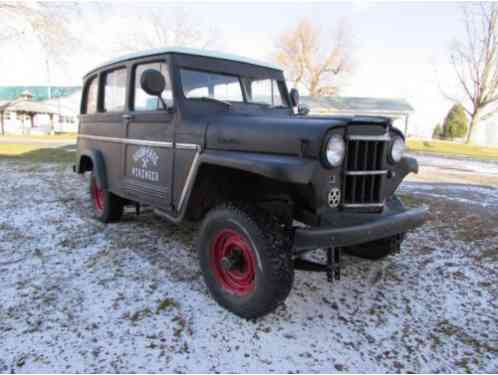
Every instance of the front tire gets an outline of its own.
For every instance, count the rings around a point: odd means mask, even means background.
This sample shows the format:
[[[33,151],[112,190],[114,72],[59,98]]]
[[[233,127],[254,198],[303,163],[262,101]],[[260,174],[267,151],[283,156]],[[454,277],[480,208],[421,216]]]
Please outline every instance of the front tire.
[[[124,204],[122,199],[105,189],[100,188],[97,183],[95,174],[93,170],[90,179],[90,194],[92,201],[96,218],[100,221],[104,223],[119,221],[123,213]]]
[[[201,226],[197,242],[197,249],[202,273],[207,286],[214,299],[222,306],[235,314],[244,318],[258,318],[271,312],[286,299],[291,290],[294,278],[294,270],[290,252],[290,242],[278,222],[264,211],[245,206],[229,204],[224,204],[209,212]]]

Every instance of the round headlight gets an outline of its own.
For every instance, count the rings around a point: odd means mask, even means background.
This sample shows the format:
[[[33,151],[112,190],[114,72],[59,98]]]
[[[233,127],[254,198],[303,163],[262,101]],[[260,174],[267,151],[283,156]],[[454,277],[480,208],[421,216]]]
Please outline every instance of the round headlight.
[[[329,138],[325,151],[326,160],[331,167],[335,167],[340,166],[344,158],[345,152],[345,143],[341,135],[334,135]]]
[[[404,140],[400,137],[396,137],[393,142],[391,148],[391,160],[396,163],[400,161],[403,156],[405,149],[405,144]]]

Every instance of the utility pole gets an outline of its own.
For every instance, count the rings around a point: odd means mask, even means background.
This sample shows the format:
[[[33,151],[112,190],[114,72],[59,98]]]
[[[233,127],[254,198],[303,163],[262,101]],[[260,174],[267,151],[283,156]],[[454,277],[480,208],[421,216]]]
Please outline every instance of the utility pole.
[[[50,100],[52,96],[51,93],[51,86],[50,73],[49,60],[47,56],[46,60],[46,64],[47,78],[48,83],[47,87],[47,91],[48,99]]]

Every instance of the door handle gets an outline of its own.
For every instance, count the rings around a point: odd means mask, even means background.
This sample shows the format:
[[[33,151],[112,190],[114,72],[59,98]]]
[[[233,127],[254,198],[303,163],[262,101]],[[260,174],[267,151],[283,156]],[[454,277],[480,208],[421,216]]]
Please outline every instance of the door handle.
[[[131,120],[135,117],[133,115],[129,114],[125,114],[121,117],[125,120]]]

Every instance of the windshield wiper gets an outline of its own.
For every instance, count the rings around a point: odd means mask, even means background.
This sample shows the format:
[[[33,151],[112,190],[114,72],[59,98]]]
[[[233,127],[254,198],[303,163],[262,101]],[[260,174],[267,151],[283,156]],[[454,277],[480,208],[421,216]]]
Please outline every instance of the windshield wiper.
[[[193,99],[205,101],[211,101],[223,104],[230,107],[232,104],[230,102],[215,98],[207,96],[203,96],[201,97],[191,98]]]

